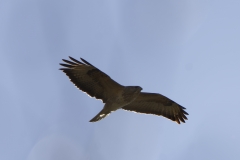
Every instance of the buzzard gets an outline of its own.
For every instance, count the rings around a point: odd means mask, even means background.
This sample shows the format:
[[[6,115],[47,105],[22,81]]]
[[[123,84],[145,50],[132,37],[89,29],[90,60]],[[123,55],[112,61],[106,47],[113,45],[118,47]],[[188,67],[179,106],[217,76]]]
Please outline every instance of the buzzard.
[[[162,116],[178,123],[183,122],[184,124],[187,117],[188,113],[184,110],[185,108],[175,102],[164,96],[160,94],[156,93],[151,93],[141,92],[142,88],[139,86],[124,86],[118,83],[112,79],[106,74],[85,60],[81,58],[81,62],[69,56],[70,60],[63,59],[65,64],[59,63],[66,68],[60,68],[80,90],[87,93],[88,95],[97,99],[101,99],[105,104],[103,108],[95,117],[90,120],[90,122],[94,122],[98,121],[102,119],[108,115],[113,111],[115,111],[120,108],[129,111],[133,111],[139,113],[152,114]]]

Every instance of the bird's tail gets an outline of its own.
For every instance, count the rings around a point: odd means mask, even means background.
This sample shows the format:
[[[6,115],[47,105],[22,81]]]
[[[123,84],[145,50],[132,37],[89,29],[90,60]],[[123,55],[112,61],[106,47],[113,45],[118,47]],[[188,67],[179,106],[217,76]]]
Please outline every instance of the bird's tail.
[[[100,120],[104,118],[108,115],[110,114],[110,112],[103,109],[96,115],[96,116],[89,121],[90,122],[95,122]]]

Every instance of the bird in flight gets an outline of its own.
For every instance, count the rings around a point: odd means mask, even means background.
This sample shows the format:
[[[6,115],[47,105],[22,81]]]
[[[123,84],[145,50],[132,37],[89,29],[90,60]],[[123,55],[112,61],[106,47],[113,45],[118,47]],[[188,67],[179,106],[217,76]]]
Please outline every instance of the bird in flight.
[[[90,120],[90,122],[95,122],[101,120],[112,112],[117,110],[122,109],[139,113],[151,114],[165,117],[180,124],[182,121],[184,124],[188,114],[185,110],[185,108],[168,98],[162,95],[157,93],[153,93],[141,92],[142,88],[139,86],[124,86],[120,84],[115,81],[109,76],[85,60],[81,58],[81,62],[69,56],[70,60],[63,59],[64,64],[60,63],[60,65],[66,68],[60,68],[78,88],[84,92],[86,92],[89,96],[94,97],[97,99],[101,99],[105,104],[103,108],[95,117]]]

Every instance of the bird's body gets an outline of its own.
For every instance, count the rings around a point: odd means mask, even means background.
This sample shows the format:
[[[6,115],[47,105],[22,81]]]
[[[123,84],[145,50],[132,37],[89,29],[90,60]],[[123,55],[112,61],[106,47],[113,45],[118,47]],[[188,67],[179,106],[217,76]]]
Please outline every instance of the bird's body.
[[[95,122],[100,120],[105,117],[113,111],[115,111],[121,108],[125,110],[133,111],[141,113],[160,115],[170,119],[178,123],[185,122],[184,119],[187,120],[187,116],[184,116],[189,114],[183,110],[186,109],[168,98],[160,94],[152,93],[147,93],[141,92],[142,88],[139,86],[123,86],[111,79],[108,75],[101,71],[85,60],[81,58],[82,62],[79,61],[71,57],[68,57],[73,61],[63,60],[66,64],[59,64],[67,68],[61,68],[61,69],[79,89],[91,96],[97,99],[101,99],[105,104],[103,108],[90,122]]]
[[[138,86],[126,86],[128,87],[123,87],[121,91],[111,96],[112,97],[108,99],[110,100],[107,100],[103,108],[94,118],[90,120],[90,122],[94,122],[99,120],[105,117],[113,111],[117,111],[116,110],[121,108],[129,104],[136,99],[140,92],[141,92],[142,88]]]

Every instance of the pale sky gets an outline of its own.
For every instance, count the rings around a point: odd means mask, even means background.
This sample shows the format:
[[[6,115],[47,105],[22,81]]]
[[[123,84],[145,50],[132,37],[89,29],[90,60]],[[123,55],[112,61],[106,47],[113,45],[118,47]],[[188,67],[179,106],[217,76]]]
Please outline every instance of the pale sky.
[[[1,70],[0,87],[0,160],[7,160],[134,160],[194,160],[240,160],[240,129],[239,125],[240,103],[240,0],[219,1],[195,0],[91,0],[71,0],[67,1],[59,0],[1,0],[0,5],[0,66]],[[142,87],[144,92],[161,93],[185,107],[189,115],[186,123],[180,125],[162,117],[140,114],[119,110],[102,120],[96,123],[89,122],[102,108],[104,104],[100,101],[90,97],[76,88],[62,72],[58,70],[63,59],[68,59],[68,55],[78,59],[82,57],[123,85],[138,85]]]

